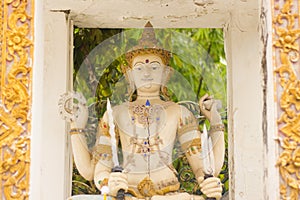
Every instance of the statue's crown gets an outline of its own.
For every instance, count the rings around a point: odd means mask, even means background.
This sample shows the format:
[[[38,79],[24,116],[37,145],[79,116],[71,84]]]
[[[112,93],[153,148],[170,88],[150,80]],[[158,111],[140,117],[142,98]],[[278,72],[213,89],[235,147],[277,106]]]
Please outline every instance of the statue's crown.
[[[127,62],[131,68],[132,61],[137,55],[150,54],[154,54],[160,56],[165,65],[169,64],[169,61],[171,57],[171,52],[167,50],[164,49],[158,45],[158,42],[155,35],[154,29],[151,23],[147,22],[145,26],[143,31],[142,36],[139,41],[138,45],[137,45],[132,48],[125,54]]]

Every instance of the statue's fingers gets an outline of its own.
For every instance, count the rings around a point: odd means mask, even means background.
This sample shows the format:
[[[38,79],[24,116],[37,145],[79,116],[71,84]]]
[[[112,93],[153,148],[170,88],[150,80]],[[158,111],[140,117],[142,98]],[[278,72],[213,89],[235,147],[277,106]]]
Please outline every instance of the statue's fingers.
[[[120,186],[118,185],[123,185],[127,186],[128,184],[128,183],[127,179],[123,179],[119,178],[117,179],[113,179],[108,182],[109,186],[111,187]]]
[[[220,182],[220,179],[216,177],[210,177],[206,179],[202,182],[203,183],[199,186],[203,187],[201,185],[204,185],[212,183],[216,183]]]
[[[207,94],[206,94],[202,96],[199,101],[199,104],[203,104],[204,100],[206,100],[209,95]]]
[[[203,181],[200,185],[200,187],[204,190],[211,188],[218,187],[221,185],[220,179],[215,177],[210,177],[212,178],[208,178]]]
[[[210,99],[209,100],[205,100],[203,104],[204,104],[204,105],[207,110],[211,110],[211,109],[214,104],[214,100]]]
[[[217,111],[222,109],[222,102],[219,100],[214,100],[213,99],[212,110],[216,110]]]
[[[201,187],[201,191],[203,192],[209,190],[209,189],[217,187],[217,184],[215,183],[208,183],[210,184],[206,184]]]
[[[118,190],[123,189],[127,191],[128,187],[128,185],[124,183],[117,183],[116,186],[118,189]]]
[[[217,199],[220,199],[222,196],[221,192],[216,192],[218,193],[211,193],[205,196],[209,197],[213,197]]]
[[[201,184],[203,182],[204,178],[205,177],[201,176],[197,178],[198,183]]]
[[[109,181],[108,183],[112,185],[116,183],[121,184],[128,184],[128,181],[125,179],[119,178],[115,178],[110,180]]]
[[[222,187],[215,187],[213,188],[209,188],[201,189],[202,192],[208,196],[210,194],[216,193],[220,193],[221,195],[222,191]]]
[[[208,95],[209,94],[205,94],[199,101],[200,112],[207,118],[209,117],[209,112],[207,108],[209,106],[205,105],[208,103],[206,103]]]
[[[118,177],[125,179],[127,179],[127,175],[121,172],[114,172],[110,174],[110,178],[116,178],[114,177],[120,178]]]
[[[117,183],[128,185],[128,183],[127,179],[119,179],[118,178]]]
[[[111,194],[116,194],[120,189],[124,189],[126,192],[128,188],[128,185],[127,180],[121,179],[115,179],[117,180],[112,180],[108,182],[108,186],[111,192]]]

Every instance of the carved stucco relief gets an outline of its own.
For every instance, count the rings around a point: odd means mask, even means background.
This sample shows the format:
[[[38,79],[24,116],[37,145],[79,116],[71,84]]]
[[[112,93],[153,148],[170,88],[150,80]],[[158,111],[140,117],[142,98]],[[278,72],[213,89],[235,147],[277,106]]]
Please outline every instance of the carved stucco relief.
[[[278,138],[280,149],[277,164],[280,174],[280,193],[281,199],[287,199],[296,200],[300,198],[300,83],[299,79],[300,73],[299,49],[300,39],[299,41],[300,33],[300,10],[300,0],[272,0],[272,7],[273,12],[272,16],[273,34],[273,58],[275,77],[275,100],[278,106],[277,111]]]
[[[14,199],[29,199],[30,157],[30,141],[31,119],[31,89],[33,57],[34,9],[34,0],[2,0],[0,8],[0,38],[1,43],[0,47],[1,53],[0,60],[1,64],[0,69],[0,125],[0,196],[5,199],[9,200]]]

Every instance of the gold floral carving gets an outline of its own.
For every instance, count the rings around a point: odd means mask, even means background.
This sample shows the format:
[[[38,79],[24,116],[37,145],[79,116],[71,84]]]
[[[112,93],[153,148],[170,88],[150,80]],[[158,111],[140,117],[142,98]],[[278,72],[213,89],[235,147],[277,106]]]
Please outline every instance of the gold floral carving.
[[[0,36],[1,42],[0,48],[1,52],[0,81],[1,79],[0,88],[0,193],[1,199],[5,199],[9,200],[16,199],[29,199],[29,191],[30,143],[31,115],[30,111],[31,107],[31,88],[33,53],[33,32],[34,0],[2,0],[0,4]]]
[[[280,149],[280,154],[277,163],[281,177],[280,186],[280,193],[281,199],[287,199],[296,200],[300,199],[300,83],[299,79],[300,73],[299,49],[300,39],[300,10],[300,0],[273,0],[273,50],[276,81],[277,84],[276,89],[277,100],[279,108],[278,115],[278,138]]]

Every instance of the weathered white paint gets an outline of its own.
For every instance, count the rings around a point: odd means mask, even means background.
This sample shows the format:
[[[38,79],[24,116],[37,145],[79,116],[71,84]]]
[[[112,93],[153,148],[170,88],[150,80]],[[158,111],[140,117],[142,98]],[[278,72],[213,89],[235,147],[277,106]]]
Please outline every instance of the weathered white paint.
[[[71,172],[72,168],[70,156],[69,143],[69,136],[66,132],[67,127],[64,121],[60,118],[58,110],[58,102],[61,94],[65,93],[70,82],[69,66],[69,26],[64,13],[58,12],[55,13],[46,11],[44,13],[42,9],[36,12],[36,21],[35,56],[34,70],[33,77],[33,106],[32,141],[31,158],[32,162],[31,171],[31,180],[30,199],[43,200],[52,199],[61,200],[66,199],[70,192]],[[37,5],[37,10],[43,6],[41,0]]]
[[[44,73],[43,75],[44,55],[44,28],[35,28],[34,36],[34,57],[33,62],[32,93],[32,105],[31,144],[31,155],[30,178],[30,199],[41,199],[41,192],[42,170],[43,166],[42,161],[42,142],[43,136],[41,133],[43,130],[42,122],[43,110],[43,101],[44,97],[43,88],[44,80],[43,82]],[[39,1],[35,3],[35,18],[34,25],[36,27],[44,27],[44,19],[43,12],[44,14],[43,5],[43,1]]]
[[[71,17],[74,21],[75,25],[83,27],[124,28],[134,28],[143,27],[147,21],[151,21],[154,26],[158,28],[195,27],[221,27],[228,22],[232,11],[241,13],[239,15],[247,18],[253,14],[253,10],[258,10],[255,6],[257,1],[243,0],[168,0],[113,0],[105,1],[83,0],[66,0],[62,1],[58,0],[48,0],[46,6],[46,10],[70,10]],[[242,18],[241,18],[241,25],[243,20]]]
[[[262,118],[263,103],[262,80],[259,51],[259,36],[257,30],[257,26],[253,27],[246,27],[242,30],[232,22],[225,33],[227,49],[228,75],[228,88],[229,132],[229,145],[231,183],[232,199],[263,199],[263,163]]]
[[[230,195],[231,199],[279,199],[279,177],[275,167],[276,159],[276,143],[274,140],[274,132],[276,125],[276,121],[274,113],[273,88],[273,83],[271,31],[271,15],[267,8],[265,3],[256,2],[258,10],[247,17],[248,21],[243,17],[239,16],[239,12],[232,12],[232,18],[225,30],[225,39],[227,48],[228,76],[228,86],[229,134],[230,176],[231,180]],[[265,58],[267,63],[262,64]]]
[[[68,40],[70,29],[64,11],[70,10],[70,16],[75,25],[86,27],[119,28],[142,27],[150,19],[154,26],[167,28],[178,27],[224,27],[228,68],[229,137],[230,154],[231,194],[231,199],[278,199],[278,175],[275,167],[276,157],[276,147],[273,137],[275,124],[273,94],[273,77],[271,52],[271,18],[268,10],[267,23],[260,27],[261,5],[270,6],[267,1],[251,0],[186,0],[182,1],[168,0],[115,0],[105,1],[83,0],[44,0],[45,5],[39,0],[36,7],[36,11],[44,8],[44,16],[40,10],[36,12],[36,40],[33,88],[32,162],[31,175],[31,194],[30,199],[37,200],[63,200],[69,193],[71,168],[70,164],[66,126],[59,116],[57,103],[60,95],[64,93],[70,86],[69,59],[70,54]],[[262,31],[266,31],[269,35],[267,46],[267,66],[265,71],[261,63],[264,56],[264,44],[261,40]],[[266,128],[262,129],[265,123]]]
[[[275,92],[274,88],[276,83],[273,71],[274,71],[273,62],[273,53],[272,48],[273,44],[272,35],[272,17],[271,1],[263,0],[261,7],[261,18],[265,20],[261,20],[260,30],[262,34],[266,36],[266,42],[265,46],[266,50],[266,58],[267,75],[266,79],[267,83],[266,88],[267,115],[266,119],[267,123],[267,133],[264,140],[264,156],[265,164],[264,162],[265,174],[265,189],[267,195],[265,199],[280,199],[279,195],[280,193],[279,188],[280,178],[278,169],[275,165],[277,161],[279,153],[279,149],[278,144],[275,140],[278,128],[277,127],[277,116],[276,109],[278,102],[274,101]]]

